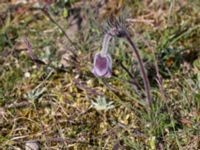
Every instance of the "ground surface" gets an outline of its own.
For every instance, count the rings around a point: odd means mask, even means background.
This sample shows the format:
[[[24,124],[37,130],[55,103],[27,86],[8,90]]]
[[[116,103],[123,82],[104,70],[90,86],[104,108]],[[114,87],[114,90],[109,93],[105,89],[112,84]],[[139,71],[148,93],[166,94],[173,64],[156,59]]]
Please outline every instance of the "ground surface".
[[[33,0],[27,3],[17,0],[8,1],[4,0],[0,2],[0,134],[0,149],[25,149],[25,145],[43,149],[131,149],[140,150],[144,149],[193,150],[200,150],[200,25],[200,2],[196,0],[144,0],[110,1],[106,2],[100,1],[53,1],[49,0],[37,2]],[[104,32],[107,26],[106,22],[111,14],[124,20],[132,38],[138,47],[150,80],[153,103],[150,110],[145,101],[143,86],[136,60],[131,53],[131,49],[125,41],[117,38],[111,42],[109,50],[113,59],[113,76],[107,79],[95,77],[91,72],[93,57],[96,52],[100,50]],[[41,10],[45,5],[51,17]],[[156,63],[159,68],[156,73]],[[159,74],[162,81],[158,79]],[[137,81],[138,85],[133,82]]]

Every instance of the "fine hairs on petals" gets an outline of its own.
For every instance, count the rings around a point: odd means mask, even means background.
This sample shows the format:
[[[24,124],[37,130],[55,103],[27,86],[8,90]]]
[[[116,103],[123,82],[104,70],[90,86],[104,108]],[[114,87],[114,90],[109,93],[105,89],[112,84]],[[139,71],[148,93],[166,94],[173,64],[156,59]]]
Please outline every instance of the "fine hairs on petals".
[[[100,77],[107,77],[107,78],[111,77],[112,64],[112,60],[110,55],[108,54],[104,55],[106,56],[101,56],[101,53],[96,53],[94,58],[94,62],[92,72],[95,76]]]
[[[112,59],[109,53],[108,52],[109,43],[112,37],[110,34],[106,33],[103,40],[102,47],[101,51],[95,54],[94,59],[93,67],[92,72],[95,76],[100,77],[110,78],[112,74]]]

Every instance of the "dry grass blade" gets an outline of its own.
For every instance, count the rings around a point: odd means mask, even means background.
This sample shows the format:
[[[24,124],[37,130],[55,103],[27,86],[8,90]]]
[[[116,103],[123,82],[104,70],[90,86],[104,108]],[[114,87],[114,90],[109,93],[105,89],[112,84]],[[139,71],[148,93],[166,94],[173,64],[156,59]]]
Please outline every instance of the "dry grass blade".
[[[27,47],[27,51],[29,56],[33,62],[35,62],[38,68],[41,67],[38,65],[45,65],[45,63],[41,60],[36,57],[33,52],[32,47],[27,37],[22,38],[24,39],[24,42]]]

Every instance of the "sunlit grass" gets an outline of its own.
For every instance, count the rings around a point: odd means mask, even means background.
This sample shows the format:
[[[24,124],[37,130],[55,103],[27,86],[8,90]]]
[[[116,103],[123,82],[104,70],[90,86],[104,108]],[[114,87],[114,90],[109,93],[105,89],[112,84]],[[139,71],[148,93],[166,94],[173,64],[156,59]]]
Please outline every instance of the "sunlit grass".
[[[112,77],[108,79],[98,79],[91,73],[92,59],[95,53],[101,49],[103,34],[104,22],[94,18],[93,10],[89,4],[82,5],[83,27],[78,30],[71,30],[75,36],[71,37],[77,45],[78,49],[74,48],[57,26],[53,23],[39,10],[27,10],[22,14],[16,14],[14,10],[6,12],[2,9],[0,16],[2,21],[0,35],[0,149],[7,149],[24,148],[27,141],[35,140],[40,142],[41,149],[110,149],[114,148],[125,149],[200,149],[199,139],[200,131],[200,61],[199,50],[200,29],[198,21],[200,5],[198,1],[171,1],[161,3],[157,1],[151,2],[144,1],[124,2],[125,10],[118,14],[128,19],[129,29],[133,39],[140,50],[151,83],[153,103],[149,111],[145,102],[143,86],[136,60],[131,54],[131,50],[126,42],[120,39],[111,41],[109,50],[113,59],[113,68]],[[51,6],[51,14],[68,33],[68,20],[64,16],[64,7],[69,11],[68,15],[73,15],[72,5],[79,7],[79,3],[70,1],[65,7],[62,3]],[[38,65],[30,58],[22,39],[26,35],[32,45],[34,54],[47,65]],[[163,78],[162,83],[165,95],[161,92],[157,83],[154,60],[158,61],[159,70]],[[21,8],[31,7],[25,5]],[[132,81],[138,81],[137,85]]]

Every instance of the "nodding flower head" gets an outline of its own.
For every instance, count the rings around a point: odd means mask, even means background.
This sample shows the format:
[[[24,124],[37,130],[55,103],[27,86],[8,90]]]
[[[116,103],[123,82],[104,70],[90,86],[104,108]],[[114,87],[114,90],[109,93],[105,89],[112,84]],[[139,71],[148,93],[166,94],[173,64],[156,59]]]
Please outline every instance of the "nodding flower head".
[[[103,55],[99,52],[98,54],[97,52],[94,58],[94,65],[92,71],[93,74],[98,77],[107,77],[107,78],[111,77],[112,65],[112,60],[110,54],[106,53],[108,54]]]
[[[94,65],[92,71],[93,74],[98,77],[107,77],[107,78],[111,77],[112,64],[112,60],[110,54],[108,52],[108,47],[111,37],[111,35],[107,34],[105,34],[102,46],[102,50],[99,52],[95,54],[94,61]]]
[[[110,28],[108,32],[106,33],[109,34],[111,36],[116,36],[120,38],[122,38],[127,37],[128,33],[127,28],[126,30],[125,20],[121,18],[117,19],[117,18],[112,17],[108,20],[108,24]]]

